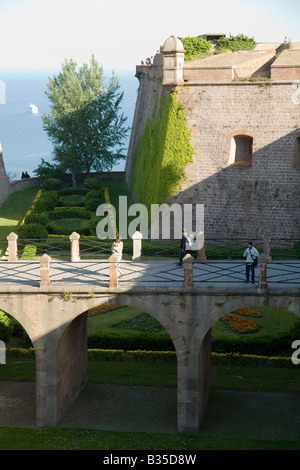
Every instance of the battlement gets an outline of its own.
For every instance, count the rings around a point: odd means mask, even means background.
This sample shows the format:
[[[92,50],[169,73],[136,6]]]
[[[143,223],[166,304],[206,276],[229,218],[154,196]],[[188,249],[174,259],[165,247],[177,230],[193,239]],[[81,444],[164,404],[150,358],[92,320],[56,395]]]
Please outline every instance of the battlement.
[[[264,43],[258,44],[254,50],[248,51],[227,52],[219,54],[214,54],[212,49],[212,54],[202,59],[186,62],[184,60],[184,49],[181,41],[174,36],[170,36],[154,57],[152,64],[148,65],[143,64],[136,67],[136,73],[137,77],[146,76],[150,78],[162,80],[163,85],[175,85],[203,83],[217,83],[230,82],[242,80],[265,79],[269,79],[273,81],[292,81],[300,78],[300,43]]]

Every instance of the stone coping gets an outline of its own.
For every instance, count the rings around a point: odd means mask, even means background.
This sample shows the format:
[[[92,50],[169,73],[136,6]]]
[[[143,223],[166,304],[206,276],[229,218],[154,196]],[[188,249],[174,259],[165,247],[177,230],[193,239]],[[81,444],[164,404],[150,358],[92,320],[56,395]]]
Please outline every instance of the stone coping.
[[[25,285],[23,286],[9,285],[3,286],[0,285],[0,296],[3,294],[61,294],[69,292],[75,295],[112,294],[128,294],[132,295],[149,294],[179,294],[202,295],[241,295],[245,296],[266,295],[270,295],[291,296],[300,297],[300,290],[298,284],[292,287],[282,288],[282,286],[271,286],[266,289],[260,289],[254,285],[249,285],[245,288],[244,283],[238,287],[231,285],[217,285],[209,287],[205,286],[201,287],[195,287],[191,288],[176,286],[156,287],[158,286],[148,287],[135,286],[133,287],[127,286],[114,288],[91,285],[77,286],[73,284],[66,284],[63,286],[55,285],[39,287]]]

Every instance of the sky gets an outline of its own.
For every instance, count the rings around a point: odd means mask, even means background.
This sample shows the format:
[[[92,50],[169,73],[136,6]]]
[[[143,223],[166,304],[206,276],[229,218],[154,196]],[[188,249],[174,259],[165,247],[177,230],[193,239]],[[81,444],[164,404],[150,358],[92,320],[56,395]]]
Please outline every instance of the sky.
[[[152,0],[148,2],[135,0],[0,0],[0,70],[21,69],[58,70],[66,59],[73,59],[77,64],[88,63],[93,53],[105,70],[132,70],[146,58],[154,55],[167,38],[172,35],[180,37],[193,36],[209,33],[244,34],[253,38],[258,42],[282,42],[286,39],[295,42],[300,42],[300,0],[191,0],[187,2],[176,0]]]

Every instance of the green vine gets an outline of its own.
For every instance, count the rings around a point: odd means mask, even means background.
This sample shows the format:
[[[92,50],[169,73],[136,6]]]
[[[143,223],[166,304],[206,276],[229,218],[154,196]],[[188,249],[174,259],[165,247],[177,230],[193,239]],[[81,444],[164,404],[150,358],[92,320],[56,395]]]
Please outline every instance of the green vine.
[[[177,98],[177,93],[163,93],[160,100],[159,109],[157,101],[154,106],[156,112],[153,112],[152,119],[149,118],[146,122],[143,134],[139,140],[136,151],[133,166],[131,182],[131,188],[138,202],[144,204],[150,213],[151,204],[161,204],[166,201],[168,197],[172,195],[180,189],[181,184],[184,174],[184,168],[193,160],[193,149],[190,143],[190,133],[186,126],[184,108],[181,102]]]

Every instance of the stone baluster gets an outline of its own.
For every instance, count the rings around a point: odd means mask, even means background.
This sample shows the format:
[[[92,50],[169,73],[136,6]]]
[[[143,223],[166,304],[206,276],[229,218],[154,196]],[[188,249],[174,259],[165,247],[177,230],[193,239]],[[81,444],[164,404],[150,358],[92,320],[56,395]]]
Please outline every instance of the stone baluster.
[[[74,232],[69,237],[71,245],[71,254],[70,258],[71,262],[75,262],[80,261],[80,253],[79,242],[80,236],[78,233]]]
[[[198,262],[202,262],[207,260],[205,244],[205,240],[203,243],[203,245],[197,252],[197,260]]]
[[[265,235],[263,237],[263,253],[266,257],[268,262],[272,260],[271,253],[271,236]]]
[[[18,260],[17,247],[17,243],[18,235],[12,232],[11,234],[7,236],[8,244],[8,261],[16,261]]]
[[[259,289],[267,289],[267,256],[264,254],[263,254],[258,257],[259,278],[259,283],[258,285]]]
[[[189,254],[188,254],[183,258],[184,272],[184,276],[183,287],[194,287],[193,276],[193,270],[194,258]]]
[[[142,235],[140,232],[136,231],[132,236],[133,244],[133,253],[132,260],[139,261],[141,260],[142,252]]]
[[[113,253],[108,260],[109,264],[109,287],[116,288],[114,287],[118,287],[118,283],[117,266],[118,260],[117,256]]]
[[[50,265],[51,257],[46,254],[45,254],[41,257],[40,262],[40,287],[45,286],[50,286],[51,284]]]

